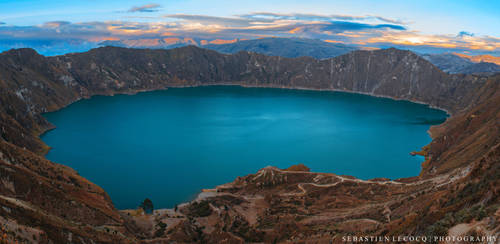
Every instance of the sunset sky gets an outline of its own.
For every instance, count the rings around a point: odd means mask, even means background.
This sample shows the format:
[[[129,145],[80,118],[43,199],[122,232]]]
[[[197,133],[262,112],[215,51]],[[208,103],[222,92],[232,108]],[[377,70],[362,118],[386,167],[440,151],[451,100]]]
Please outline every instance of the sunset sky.
[[[154,44],[156,40],[161,39],[173,44],[183,42],[200,45],[208,43],[225,43],[235,39],[252,39],[264,37],[298,37],[318,39],[330,42],[367,47],[387,47],[392,46],[411,49],[422,52],[437,52],[454,51],[473,54],[492,54],[500,57],[500,1],[477,0],[473,1],[460,0],[376,1],[361,0],[331,1],[316,0],[302,1],[281,1],[265,0],[243,1],[203,0],[176,0],[154,1],[121,0],[117,1],[81,0],[68,1],[54,0],[1,0],[0,5],[0,50],[18,47],[28,46],[48,48],[60,46],[71,46],[60,50],[71,52],[73,47],[90,48],[105,40],[131,40],[147,44]]]

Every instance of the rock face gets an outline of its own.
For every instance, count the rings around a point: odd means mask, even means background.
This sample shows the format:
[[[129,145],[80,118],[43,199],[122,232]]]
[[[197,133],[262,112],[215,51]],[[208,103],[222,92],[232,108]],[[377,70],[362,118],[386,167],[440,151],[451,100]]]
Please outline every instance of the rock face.
[[[261,54],[242,52],[230,55],[191,46],[168,50],[143,50],[109,47],[94,49],[88,52],[46,58],[29,49],[17,49],[0,54],[0,202],[0,223],[7,223],[9,238],[38,242],[94,242],[124,243],[153,238],[157,241],[202,242],[216,242],[222,240],[247,241],[324,240],[347,233],[413,234],[418,233],[441,233],[454,225],[475,219],[486,221],[483,214],[466,219],[448,213],[464,208],[485,213],[490,225],[484,225],[483,231],[493,231],[499,220],[494,213],[499,207],[499,144],[500,76],[488,77],[445,74],[427,61],[410,52],[393,49],[373,51],[356,51],[331,59],[269,57]],[[178,211],[159,211],[155,217],[139,216],[115,210],[107,194],[102,189],[79,176],[71,169],[45,160],[42,155],[48,149],[37,136],[52,127],[40,114],[59,109],[77,100],[99,94],[106,95],[176,87],[235,83],[246,86],[341,90],[422,102],[448,110],[454,116],[442,125],[432,128],[433,142],[422,150],[426,158],[421,176],[395,181],[381,179],[366,181],[334,175],[267,168],[206,193],[197,201],[179,207]]]

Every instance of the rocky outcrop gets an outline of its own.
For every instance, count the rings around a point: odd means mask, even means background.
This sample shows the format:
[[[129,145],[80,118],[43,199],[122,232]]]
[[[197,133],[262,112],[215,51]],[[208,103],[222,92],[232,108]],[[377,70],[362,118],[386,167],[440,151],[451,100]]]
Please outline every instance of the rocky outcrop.
[[[41,242],[53,241],[58,242],[136,242],[138,238],[155,238],[154,230],[143,230],[135,216],[117,212],[106,193],[68,168],[45,160],[42,155],[48,149],[37,136],[52,126],[40,114],[59,109],[77,100],[100,94],[130,93],[172,87],[224,84],[236,84],[246,86],[339,90],[369,94],[426,103],[450,111],[454,116],[441,126],[432,128],[433,142],[423,150],[427,158],[421,176],[392,182],[381,179],[374,181],[364,181],[335,175],[282,170],[268,168],[219,188],[193,207],[193,203],[180,207],[175,219],[171,218],[172,213],[151,218],[153,228],[162,227],[157,220],[166,219],[169,228],[157,236],[161,240],[214,242],[223,239],[245,241],[295,240],[326,237],[335,233],[423,233],[429,231],[425,226],[433,220],[439,220],[448,212],[480,202],[484,208],[498,202],[498,117],[498,91],[499,77],[448,75],[414,53],[395,49],[372,51],[357,51],[331,59],[295,58],[271,57],[255,53],[241,52],[228,55],[191,46],[170,50],[144,50],[109,47],[94,49],[88,52],[46,58],[29,49],[17,49],[0,54],[0,175],[2,182],[0,186],[1,222],[9,224],[8,234],[29,240],[28,236],[22,236],[18,226]],[[427,222],[410,214],[416,210]],[[334,229],[318,231],[337,222]],[[474,193],[464,197],[461,191]],[[438,200],[435,204],[425,199]],[[351,230],[347,226],[360,226]],[[445,199],[455,199],[451,204]],[[485,199],[479,193],[489,196]],[[469,182],[479,182],[468,186]],[[395,203],[404,200],[404,204]]]

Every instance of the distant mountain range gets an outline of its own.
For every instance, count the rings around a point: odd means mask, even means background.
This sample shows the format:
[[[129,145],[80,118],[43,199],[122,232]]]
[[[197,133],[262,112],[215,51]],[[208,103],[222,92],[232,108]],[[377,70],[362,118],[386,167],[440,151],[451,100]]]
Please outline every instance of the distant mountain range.
[[[461,73],[465,74],[482,73],[486,73],[488,74],[500,72],[500,65],[496,64],[492,62],[484,62],[487,61],[495,61],[495,57],[487,55],[474,56],[470,56],[461,54],[451,53],[444,53],[442,54],[426,54],[420,55],[425,59],[432,63],[445,72],[452,73]],[[481,56],[489,56],[486,58],[481,59]],[[496,59],[500,60],[500,58]]]
[[[336,43],[329,43],[321,40],[298,38],[263,38],[260,39],[235,41],[221,44],[205,43],[198,43],[194,40],[179,39],[174,42],[167,40],[160,39],[142,40],[127,40],[105,41],[98,44],[101,46],[106,46],[161,49],[168,49],[191,45],[196,45],[205,48],[228,54],[236,53],[240,51],[245,51],[259,53],[271,56],[277,56],[293,58],[298,57],[307,56],[319,59],[331,58],[359,49],[355,47]]]
[[[358,49],[358,48],[342,44],[324,42],[326,41],[298,38],[265,38],[261,39],[247,40],[224,44],[209,44],[202,47],[210,49],[223,53],[231,54],[241,51],[245,51],[259,53],[271,56],[277,56],[293,58],[298,57],[307,56],[319,59],[331,58],[345,54]]]
[[[145,49],[143,48],[156,49],[170,49],[190,45],[194,45],[198,46],[200,44],[194,40],[190,39],[172,38],[156,38],[152,39],[143,39],[121,40],[107,40],[99,43],[98,45],[103,47],[106,46],[133,48]]]
[[[63,40],[48,40],[46,39],[32,40],[2,39],[0,36],[0,52],[6,51],[11,49],[26,48],[31,48],[35,49],[39,53],[45,56],[49,56],[62,55],[68,53],[80,52],[84,52],[89,50],[93,48],[97,48],[98,44],[95,42],[87,42],[79,40],[73,40],[69,39]]]

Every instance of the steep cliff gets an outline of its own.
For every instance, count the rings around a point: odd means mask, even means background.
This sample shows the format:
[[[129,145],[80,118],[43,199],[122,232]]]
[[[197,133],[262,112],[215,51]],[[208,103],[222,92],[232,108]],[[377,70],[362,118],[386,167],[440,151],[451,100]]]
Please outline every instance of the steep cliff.
[[[481,199],[479,192],[491,195],[483,205],[488,206],[498,202],[498,172],[498,160],[499,76],[488,78],[478,76],[448,75],[414,53],[393,49],[370,51],[356,51],[332,59],[294,58],[271,57],[255,53],[241,52],[229,55],[191,46],[170,50],[142,50],[111,47],[98,48],[87,52],[46,58],[29,49],[11,50],[0,54],[0,175],[2,182],[0,187],[1,223],[9,223],[8,233],[19,238],[61,242],[85,242],[89,240],[100,242],[134,242],[135,238],[153,238],[153,230],[145,231],[136,225],[137,219],[115,210],[106,193],[68,168],[45,160],[42,155],[48,149],[37,136],[52,126],[40,114],[59,109],[77,100],[99,94],[131,93],[171,87],[222,84],[292,88],[323,89],[356,92],[426,103],[450,111],[454,116],[442,125],[431,129],[434,140],[424,151],[427,156],[421,176],[396,182],[379,183],[316,173],[290,172],[273,169],[264,169],[257,174],[245,177],[217,190],[224,194],[213,194],[209,203],[192,203],[181,208],[174,225],[169,224],[169,231],[158,236],[166,240],[197,241],[213,241],[225,238],[248,241],[302,239],[321,234],[366,232],[364,225],[373,232],[388,233],[411,233],[428,231],[420,221],[438,220],[446,213]],[[461,188],[467,182],[481,182],[471,199],[458,196]],[[441,199],[437,205],[426,200],[439,198],[457,199],[452,205],[446,205]],[[360,221],[360,229],[346,230],[349,221]],[[338,222],[339,229],[318,232],[322,228]],[[420,210],[424,220],[409,216],[410,211]],[[22,235],[17,226],[22,226],[26,233],[40,233],[31,237]],[[393,203],[414,196],[398,207]],[[397,227],[393,224],[405,222],[409,228]],[[283,226],[283,220],[290,220]]]

